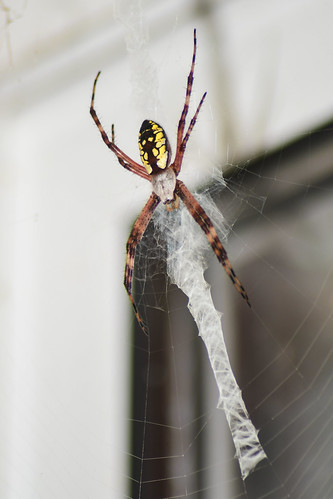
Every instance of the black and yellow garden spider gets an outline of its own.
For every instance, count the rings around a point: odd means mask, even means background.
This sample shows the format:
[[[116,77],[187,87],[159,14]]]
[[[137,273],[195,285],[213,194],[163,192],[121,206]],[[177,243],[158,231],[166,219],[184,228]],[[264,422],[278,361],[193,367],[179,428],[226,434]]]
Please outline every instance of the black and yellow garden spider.
[[[191,68],[188,76],[187,83],[185,102],[178,125],[175,161],[170,165],[171,155],[171,148],[165,132],[161,126],[152,120],[145,120],[142,124],[139,134],[139,146],[141,159],[144,166],[140,165],[124,153],[115,143],[114,136],[114,128],[112,124],[112,135],[110,141],[94,109],[95,90],[100,71],[97,75],[94,82],[91,100],[90,113],[101,134],[103,141],[115,154],[120,164],[128,170],[151,182],[153,191],[135,223],[128,239],[126,249],[126,259],[124,283],[127,292],[134,309],[137,320],[143,331],[147,334],[147,330],[135,304],[132,294],[132,285],[135,253],[136,247],[139,243],[157,206],[161,201],[169,211],[179,208],[179,198],[204,232],[214,252],[238,291],[250,306],[247,293],[234,272],[225,250],[217,235],[215,228],[204,210],[187,188],[177,177],[180,172],[187,143],[206,95],[205,91],[184,136],[184,132],[192,88],[197,45],[196,30],[194,30],[194,44]]]

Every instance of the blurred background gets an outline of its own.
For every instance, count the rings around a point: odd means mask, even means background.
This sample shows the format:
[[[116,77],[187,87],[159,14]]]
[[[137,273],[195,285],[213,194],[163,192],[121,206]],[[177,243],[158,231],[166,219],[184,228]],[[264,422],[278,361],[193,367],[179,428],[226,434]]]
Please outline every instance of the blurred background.
[[[1,236],[0,253],[0,496],[4,498],[173,498],[332,498],[332,424],[333,188],[333,62],[332,2],[325,0],[273,0],[81,1],[1,0],[0,5],[0,166]],[[207,97],[187,148],[180,177],[192,191],[210,192],[231,230],[225,245],[233,265],[251,298],[252,310],[243,303],[210,250],[206,274],[217,310],[221,311],[228,352],[247,407],[268,458],[243,483],[224,413],[216,408],[218,394],[207,356],[184,297],[166,278],[164,251],[155,251],[156,230],[150,225],[137,258],[136,297],[151,332],[149,340],[139,331],[123,285],[126,240],[133,223],[149,195],[151,186],[122,168],[102,141],[89,113],[92,83],[101,69],[94,106],[107,132],[115,125],[116,143],[138,162],[137,136],[142,120],[151,118],[162,124],[175,151],[176,136],[192,54],[194,26],[197,30],[198,45],[191,115],[205,90]],[[222,170],[227,184],[223,189],[212,172]]]

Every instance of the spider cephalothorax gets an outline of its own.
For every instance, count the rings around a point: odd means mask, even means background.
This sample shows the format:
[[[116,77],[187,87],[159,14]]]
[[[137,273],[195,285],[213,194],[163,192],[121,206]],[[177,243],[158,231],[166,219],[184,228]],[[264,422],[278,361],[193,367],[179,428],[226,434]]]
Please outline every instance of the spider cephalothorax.
[[[151,182],[153,191],[133,227],[126,246],[126,259],[124,284],[134,309],[138,321],[143,331],[148,333],[135,304],[132,294],[132,286],[135,252],[136,247],[139,243],[158,204],[162,202],[169,211],[179,207],[179,198],[204,232],[211,247],[238,291],[250,306],[246,291],[237,277],[233,269],[223,246],[210,219],[201,206],[183,183],[177,177],[181,169],[183,157],[185,152],[187,143],[206,95],[204,93],[185,134],[185,127],[192,88],[196,53],[196,30],[194,30],[194,45],[191,68],[188,76],[187,83],[185,102],[178,125],[176,152],[174,160],[171,164],[171,148],[165,132],[161,126],[152,120],[145,120],[142,124],[139,134],[139,147],[141,159],[143,166],[133,160],[115,145],[113,124],[111,140],[110,141],[94,109],[95,90],[100,71],[97,75],[94,82],[90,109],[90,113],[101,134],[103,141],[115,154],[120,164],[130,171]]]

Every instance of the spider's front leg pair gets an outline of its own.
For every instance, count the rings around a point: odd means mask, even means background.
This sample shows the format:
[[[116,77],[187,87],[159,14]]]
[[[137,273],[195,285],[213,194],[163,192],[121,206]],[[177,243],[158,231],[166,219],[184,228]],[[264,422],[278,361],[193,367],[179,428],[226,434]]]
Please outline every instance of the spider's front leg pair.
[[[191,95],[196,54],[196,30],[194,30],[194,44],[191,68],[187,80],[185,101],[178,126],[176,152],[174,162],[170,165],[171,149],[166,134],[162,127],[152,120],[145,120],[142,124],[139,134],[139,144],[140,154],[143,166],[134,161],[115,145],[113,125],[111,139],[110,141],[94,109],[94,101],[96,84],[100,73],[97,74],[93,87],[90,110],[91,115],[100,132],[104,142],[116,156],[120,164],[126,169],[151,182],[153,192],[134,225],[128,240],[126,248],[126,259],[124,284],[133,307],[138,321],[143,331],[147,334],[147,330],[135,304],[132,293],[132,287],[135,253],[136,248],[145,232],[151,218],[159,202],[163,202],[169,211],[178,208],[180,198],[194,219],[200,226],[204,232],[210,245],[238,291],[250,306],[246,291],[237,277],[232,267],[225,250],[217,235],[213,224],[203,209],[186,187],[177,177],[181,169],[183,158],[188,140],[195,124],[201,107],[207,93],[203,95],[185,134],[184,133]]]
[[[219,238],[212,222],[202,207],[184,184],[182,181],[177,180],[176,192],[179,196],[194,219],[200,226],[204,232],[212,248],[220,263],[223,265],[224,269],[239,293],[240,293],[250,307],[251,307],[247,294],[243,286],[234,271],[231,264],[226,251]]]

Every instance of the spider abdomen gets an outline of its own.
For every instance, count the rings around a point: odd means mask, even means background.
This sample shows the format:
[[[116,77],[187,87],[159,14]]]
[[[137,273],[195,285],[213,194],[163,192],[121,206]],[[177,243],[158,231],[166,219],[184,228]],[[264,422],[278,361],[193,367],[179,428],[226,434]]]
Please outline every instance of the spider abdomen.
[[[170,162],[171,148],[164,129],[158,124],[151,120],[145,120],[142,124],[139,133],[139,149],[142,162],[148,174],[156,173],[167,168]]]

